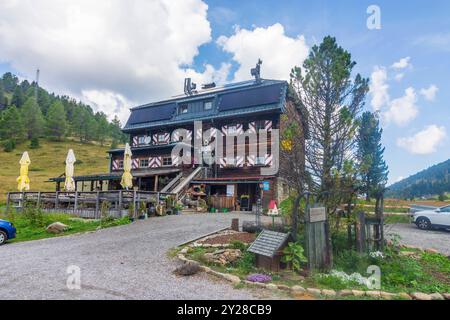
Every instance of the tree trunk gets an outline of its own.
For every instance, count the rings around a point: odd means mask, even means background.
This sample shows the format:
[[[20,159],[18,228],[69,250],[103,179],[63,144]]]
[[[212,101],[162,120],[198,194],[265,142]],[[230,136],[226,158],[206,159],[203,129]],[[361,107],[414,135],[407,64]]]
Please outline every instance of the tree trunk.
[[[301,197],[301,195],[299,194],[297,195],[296,195],[293,206],[292,215],[292,227],[291,234],[294,241],[294,242],[297,241],[298,224],[299,208]]]

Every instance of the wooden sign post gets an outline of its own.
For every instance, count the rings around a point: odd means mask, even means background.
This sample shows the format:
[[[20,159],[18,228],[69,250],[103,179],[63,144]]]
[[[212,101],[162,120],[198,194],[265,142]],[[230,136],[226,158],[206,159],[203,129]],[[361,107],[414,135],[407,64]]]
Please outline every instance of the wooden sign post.
[[[308,259],[308,268],[311,270],[329,270],[332,266],[332,253],[329,235],[329,228],[327,218],[326,207],[315,204],[311,207],[307,205],[306,212],[306,251]]]

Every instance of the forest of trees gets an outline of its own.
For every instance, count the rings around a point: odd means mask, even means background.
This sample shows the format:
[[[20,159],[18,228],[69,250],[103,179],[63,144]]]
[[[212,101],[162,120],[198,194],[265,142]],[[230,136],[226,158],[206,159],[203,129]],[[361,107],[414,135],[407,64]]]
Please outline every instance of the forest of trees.
[[[105,114],[101,112],[94,112],[91,107],[67,96],[60,96],[50,93],[41,87],[37,87],[35,82],[24,81],[20,82],[17,76],[6,72],[0,79],[0,139],[3,150],[8,152],[14,150],[16,144],[29,140],[33,148],[39,146],[39,139],[44,138],[55,140],[62,140],[68,137],[78,138],[80,142],[97,142],[103,145],[107,143],[114,147],[127,141],[127,136],[122,133],[120,120],[116,117],[110,122]]]
[[[450,158],[449,160],[433,166],[414,175],[401,181],[396,183],[389,187],[388,196],[392,197],[408,199],[425,196],[440,196],[440,198],[445,198],[445,193],[450,192]]]

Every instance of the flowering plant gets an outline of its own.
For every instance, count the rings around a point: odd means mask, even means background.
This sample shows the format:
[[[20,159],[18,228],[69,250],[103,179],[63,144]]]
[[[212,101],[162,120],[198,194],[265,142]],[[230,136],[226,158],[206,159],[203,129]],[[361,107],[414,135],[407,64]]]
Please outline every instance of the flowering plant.
[[[262,274],[253,274],[248,276],[247,275],[247,280],[251,282],[255,282],[264,283],[270,282],[272,281],[272,277],[268,275]]]

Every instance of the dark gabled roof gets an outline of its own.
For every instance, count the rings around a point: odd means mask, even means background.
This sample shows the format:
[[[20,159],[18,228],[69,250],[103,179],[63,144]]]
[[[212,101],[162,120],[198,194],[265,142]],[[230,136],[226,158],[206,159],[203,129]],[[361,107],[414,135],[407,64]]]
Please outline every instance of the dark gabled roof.
[[[284,107],[287,87],[287,82],[278,80],[269,80],[263,79],[260,83],[256,83],[254,80],[241,82],[204,90],[198,92],[192,96],[180,95],[167,100],[148,104],[137,107],[131,109],[131,115],[123,130],[125,132],[130,132],[136,130],[153,128],[168,125],[179,125],[190,123],[195,120],[201,120],[232,117],[243,115],[277,110],[282,111]],[[207,111],[191,112],[184,114],[177,114],[177,105],[189,103],[206,101],[207,100],[213,101],[213,108]]]
[[[276,252],[282,248],[288,240],[289,236],[289,233],[281,233],[267,230],[263,230],[254,242],[250,246],[248,250],[250,252],[272,258],[275,256]]]

